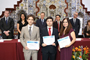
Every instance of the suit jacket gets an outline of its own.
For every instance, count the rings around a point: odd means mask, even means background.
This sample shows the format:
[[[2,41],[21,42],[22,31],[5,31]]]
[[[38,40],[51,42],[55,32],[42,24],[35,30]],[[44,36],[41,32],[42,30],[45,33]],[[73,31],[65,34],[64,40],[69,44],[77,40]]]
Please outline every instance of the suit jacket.
[[[38,19],[36,22],[36,26],[38,26],[41,32],[41,29],[47,26],[45,18],[44,21],[43,25],[41,19]]]
[[[24,48],[23,47],[23,52],[27,51],[31,51],[30,50],[26,50],[25,48],[27,45],[27,43],[25,42],[29,41],[40,41],[40,37],[39,28],[35,26],[33,26],[33,31],[31,33],[31,37],[30,37],[28,28],[28,24],[27,26],[23,27],[21,31],[20,39],[21,43],[22,44]],[[32,40],[30,40],[30,39],[31,39]]]
[[[54,28],[58,29],[58,24],[56,20],[54,23],[53,21],[53,26]],[[59,27],[61,28],[61,22],[62,24],[61,20],[60,23]]]
[[[76,21],[75,25],[72,18],[70,21],[75,32],[76,36],[76,38],[78,34],[80,29],[80,21],[77,17],[76,20]]]
[[[58,36],[58,30],[55,28],[53,28],[52,36],[53,35],[55,35],[55,42],[56,46],[50,45],[49,45],[45,47],[42,46],[43,40],[43,36],[49,36],[47,27],[46,27],[42,29],[41,32],[41,36],[40,43],[42,47],[42,52],[47,52],[45,53],[51,52],[52,53],[56,53],[56,49]]]
[[[2,33],[2,35],[4,31],[8,31],[8,29],[13,36],[14,23],[13,19],[9,17],[8,20],[8,24],[6,24],[5,17],[1,19],[0,24],[2,26],[0,26]]]

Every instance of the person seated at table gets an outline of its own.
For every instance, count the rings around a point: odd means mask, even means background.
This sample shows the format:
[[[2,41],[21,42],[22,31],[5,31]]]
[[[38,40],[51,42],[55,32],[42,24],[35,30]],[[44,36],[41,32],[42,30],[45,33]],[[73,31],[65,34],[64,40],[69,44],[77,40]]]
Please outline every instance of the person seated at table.
[[[87,23],[86,27],[84,29],[84,34],[85,38],[90,38],[90,20],[88,20]]]
[[[21,12],[20,19],[17,23],[18,36],[18,40],[20,37],[22,27],[26,26],[28,24],[26,20],[26,16],[23,12],[22,14]]]
[[[44,27],[41,31],[41,38],[40,43],[42,47],[42,60],[48,60],[48,58],[49,56],[50,60],[55,60],[56,58],[56,52],[57,50],[56,49],[58,36],[58,29],[54,28],[53,25],[53,18],[51,17],[47,17],[46,20],[47,27]],[[50,45],[45,44],[43,40],[43,37],[46,36],[51,36],[54,35],[55,37],[55,42]]]
[[[63,37],[69,36],[71,41],[71,43],[70,44],[65,46],[65,47],[60,49],[60,47],[58,47],[58,48],[60,52],[60,60],[71,60],[72,55],[73,43],[75,42],[76,38],[75,33],[70,22],[69,18],[64,18],[61,25],[60,36],[60,38],[65,38]]]
[[[30,41],[40,41],[40,37],[39,28],[37,27],[33,24],[35,20],[35,19],[34,15],[28,15],[27,18],[28,25],[23,27],[22,28],[20,38],[21,43],[23,47],[23,49],[25,60],[30,60],[31,55],[32,56],[32,60],[37,60],[37,54],[38,50],[31,50],[27,47],[27,43],[25,42]]]

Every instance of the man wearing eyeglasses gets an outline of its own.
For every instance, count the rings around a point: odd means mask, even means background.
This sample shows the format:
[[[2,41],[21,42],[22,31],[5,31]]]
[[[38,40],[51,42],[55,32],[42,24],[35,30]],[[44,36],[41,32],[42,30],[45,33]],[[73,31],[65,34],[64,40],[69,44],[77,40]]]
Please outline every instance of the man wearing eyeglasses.
[[[78,13],[76,12],[75,12],[73,17],[70,21],[75,32],[76,37],[77,39],[80,28],[80,20],[76,17],[78,17]]]

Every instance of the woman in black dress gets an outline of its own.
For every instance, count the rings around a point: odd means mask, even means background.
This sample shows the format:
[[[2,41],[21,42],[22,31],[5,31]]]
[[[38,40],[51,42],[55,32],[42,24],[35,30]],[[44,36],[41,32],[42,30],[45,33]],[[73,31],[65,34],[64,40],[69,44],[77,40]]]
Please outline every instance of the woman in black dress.
[[[84,29],[84,34],[85,38],[90,38],[90,20],[88,20],[87,23],[86,27]]]
[[[20,35],[22,27],[27,25],[28,24],[26,20],[26,16],[23,12],[20,16],[20,19],[17,23],[18,36],[18,40],[20,37]]]

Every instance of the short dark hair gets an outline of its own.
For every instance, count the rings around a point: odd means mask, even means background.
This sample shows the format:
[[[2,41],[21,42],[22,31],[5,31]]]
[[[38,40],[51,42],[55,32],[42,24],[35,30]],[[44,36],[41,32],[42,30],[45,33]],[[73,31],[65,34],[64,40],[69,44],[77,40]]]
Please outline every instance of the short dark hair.
[[[27,19],[30,17],[32,17],[35,22],[35,16],[31,14],[29,15],[27,15]]]
[[[58,13],[55,17],[59,16],[61,19],[61,17]]]
[[[53,18],[50,16],[46,18],[46,22],[48,19],[52,19],[53,22]]]
[[[43,13],[45,16],[45,13],[44,12],[41,12],[41,15]]]

